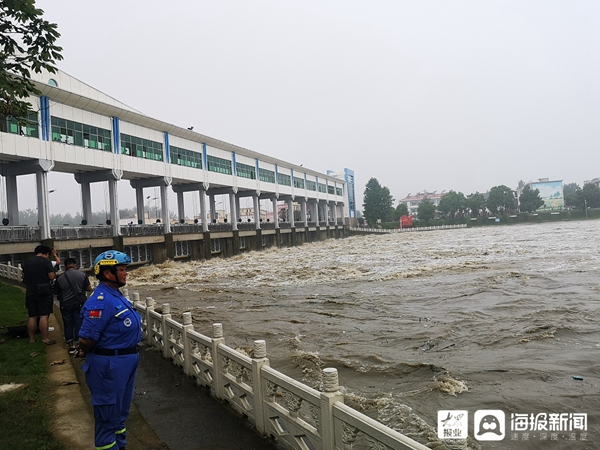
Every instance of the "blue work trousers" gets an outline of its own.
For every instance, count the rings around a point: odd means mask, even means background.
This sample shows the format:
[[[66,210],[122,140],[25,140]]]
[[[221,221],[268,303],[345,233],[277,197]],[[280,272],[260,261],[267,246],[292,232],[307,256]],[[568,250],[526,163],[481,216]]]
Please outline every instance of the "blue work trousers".
[[[129,415],[133,395],[135,378],[139,359],[139,354],[116,356],[102,356],[91,353],[86,356],[86,360],[82,368],[86,375],[86,380],[91,392],[95,421],[95,449],[120,449],[126,447],[126,429],[125,422]]]
[[[64,333],[66,342],[70,344],[73,341],[77,342],[80,329],[82,324],[81,311],[81,306],[77,305],[73,306],[61,307],[61,314],[63,319],[64,327]]]

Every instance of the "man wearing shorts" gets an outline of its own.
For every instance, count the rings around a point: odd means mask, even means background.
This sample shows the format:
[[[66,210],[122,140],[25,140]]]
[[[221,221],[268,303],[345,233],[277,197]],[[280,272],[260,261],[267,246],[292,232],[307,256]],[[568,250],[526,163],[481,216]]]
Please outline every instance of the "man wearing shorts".
[[[60,265],[60,260],[57,255],[55,250],[44,245],[40,245],[35,248],[36,255],[28,260],[23,267],[23,281],[26,286],[26,306],[29,317],[27,326],[30,343],[35,343],[35,335],[38,325],[42,338],[42,342],[47,345],[51,345],[57,342],[49,339],[49,316],[53,310],[53,292],[51,283],[55,276],[55,270],[54,265]],[[54,263],[49,259],[51,252],[56,262]]]

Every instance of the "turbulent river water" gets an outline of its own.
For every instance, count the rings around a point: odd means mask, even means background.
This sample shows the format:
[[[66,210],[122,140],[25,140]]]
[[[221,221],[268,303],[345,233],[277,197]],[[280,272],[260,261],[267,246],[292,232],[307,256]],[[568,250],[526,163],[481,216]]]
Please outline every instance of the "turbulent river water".
[[[243,349],[251,348],[254,340],[265,339],[271,367],[315,387],[319,385],[321,368],[335,367],[348,404],[422,443],[449,449],[600,449],[600,411],[598,360],[600,345],[600,318],[597,310],[600,298],[600,220],[361,236],[249,253],[227,259],[153,265],[131,271],[127,288],[155,299],[157,304],[170,303],[174,316],[191,310],[196,331],[211,336],[213,323],[222,322],[227,345]],[[512,430],[511,414],[542,414],[587,414],[586,430],[567,431],[567,423],[555,432]],[[473,414],[478,410],[503,410],[506,415],[506,435],[501,442],[479,442],[474,435]],[[437,410],[468,410],[470,437],[466,440],[437,440]]]

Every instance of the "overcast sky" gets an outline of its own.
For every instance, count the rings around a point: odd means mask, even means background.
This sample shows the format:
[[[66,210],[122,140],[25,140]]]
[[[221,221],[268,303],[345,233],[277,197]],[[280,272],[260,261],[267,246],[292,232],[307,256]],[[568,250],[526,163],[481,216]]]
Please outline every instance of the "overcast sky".
[[[438,191],[484,192],[501,183],[515,188],[519,180],[532,181],[544,177],[578,183],[600,176],[600,2],[568,0],[485,1],[320,0],[286,1],[244,0],[126,1],[36,0],[48,20],[58,24],[64,58],[58,68],[146,114],[234,144],[322,172],[347,168],[355,170],[359,210],[365,185],[372,176],[389,189],[396,200],[421,190]],[[75,202],[63,200],[78,193],[74,182],[70,193],[58,191],[51,200],[52,213],[72,209]],[[132,207],[135,199],[132,191],[120,197],[120,207]]]

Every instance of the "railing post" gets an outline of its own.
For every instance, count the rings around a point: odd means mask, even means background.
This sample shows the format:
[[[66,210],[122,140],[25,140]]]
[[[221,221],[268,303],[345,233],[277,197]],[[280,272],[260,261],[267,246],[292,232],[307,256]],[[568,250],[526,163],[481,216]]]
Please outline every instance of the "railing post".
[[[153,334],[151,316],[149,312],[154,311],[155,305],[155,300],[151,297],[146,297],[146,313],[147,335],[147,343],[149,346],[153,346],[152,335]]]
[[[326,368],[322,370],[323,384],[323,391],[320,396],[321,398],[321,434],[323,446],[323,450],[335,450],[335,433],[333,413],[333,405],[337,402],[343,402],[344,398],[343,394],[339,392],[338,375],[337,369],[333,368]]]
[[[167,319],[171,319],[171,312],[169,303],[163,303],[162,306],[162,315],[161,319],[162,325],[163,339],[164,345],[162,350],[162,354],[164,358],[170,359],[169,350],[169,335],[167,329]]]
[[[267,417],[265,405],[266,397],[263,387],[262,376],[262,367],[271,365],[266,353],[266,342],[263,340],[254,341],[254,353],[252,361],[252,375],[253,373],[252,383],[254,395],[255,425],[260,434],[265,435],[267,431],[266,417]]]
[[[224,362],[219,354],[218,349],[219,345],[225,341],[223,335],[222,323],[213,324],[212,353],[214,376],[215,396],[222,401],[224,399],[223,378],[223,370]]]
[[[191,312],[186,312],[182,314],[183,320],[183,331],[184,363],[184,373],[189,376],[193,375],[192,374],[191,357],[191,349],[190,341],[187,336],[188,332],[193,330],[192,317]]]

